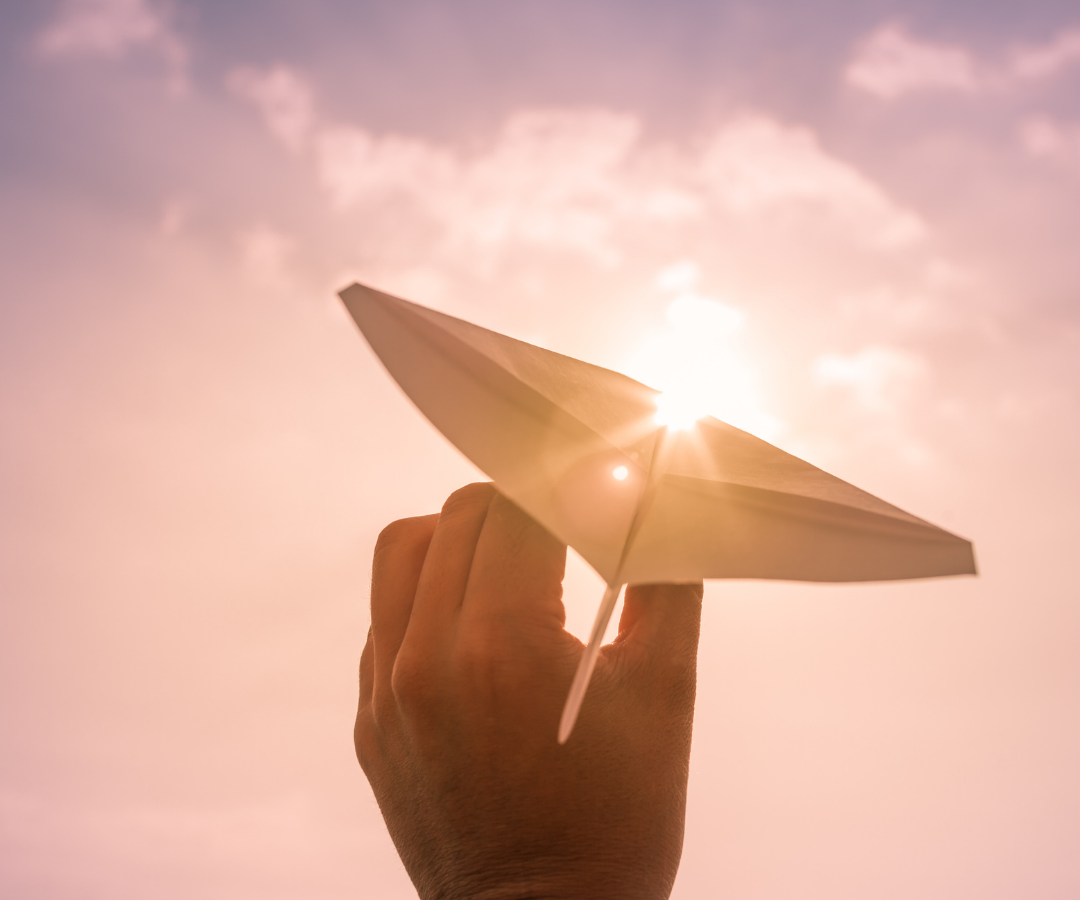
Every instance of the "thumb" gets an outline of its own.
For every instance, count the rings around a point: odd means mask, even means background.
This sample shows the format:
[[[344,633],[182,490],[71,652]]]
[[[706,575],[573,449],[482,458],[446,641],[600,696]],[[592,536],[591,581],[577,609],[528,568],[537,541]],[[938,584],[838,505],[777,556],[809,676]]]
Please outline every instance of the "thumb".
[[[623,645],[622,652],[636,656],[641,655],[646,666],[653,662],[661,664],[695,664],[700,630],[703,585],[700,581],[688,584],[658,584],[632,585],[627,587],[616,643]]]

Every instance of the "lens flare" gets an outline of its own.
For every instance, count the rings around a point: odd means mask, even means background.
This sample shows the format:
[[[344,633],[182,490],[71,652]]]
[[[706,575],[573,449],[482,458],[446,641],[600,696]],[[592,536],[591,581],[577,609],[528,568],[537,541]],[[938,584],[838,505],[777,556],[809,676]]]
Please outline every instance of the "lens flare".
[[[619,481],[625,480],[629,474],[629,469],[625,466],[622,465],[615,467],[612,471],[613,478]]]

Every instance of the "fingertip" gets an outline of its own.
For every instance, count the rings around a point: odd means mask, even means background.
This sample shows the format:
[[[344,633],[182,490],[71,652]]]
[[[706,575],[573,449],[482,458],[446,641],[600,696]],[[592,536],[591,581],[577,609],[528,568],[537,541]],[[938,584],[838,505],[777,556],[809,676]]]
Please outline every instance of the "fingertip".
[[[380,630],[383,608],[388,602],[391,607],[400,607],[404,598],[411,607],[411,598],[431,541],[440,518],[439,513],[425,516],[396,520],[383,528],[377,539],[373,556],[371,601],[372,623],[376,631]],[[411,585],[411,589],[403,592],[399,587],[403,581]],[[407,621],[408,609],[404,614]]]
[[[703,590],[700,582],[692,584],[655,584],[630,586],[627,591],[614,655],[627,677],[637,682],[642,690],[664,709],[668,715],[689,716],[692,720],[696,683],[697,658]]]
[[[494,499],[498,494],[493,484],[489,482],[475,482],[464,486],[451,493],[443,505],[440,515],[441,520],[452,520],[458,517],[478,517],[483,518]]]
[[[374,553],[374,559],[377,564],[381,556],[389,554],[400,555],[414,555],[418,549],[426,549],[439,519],[439,514],[432,514],[424,516],[395,520],[383,528],[377,538]]]
[[[489,514],[493,517],[493,524],[503,532],[504,540],[522,545],[529,545],[533,553],[562,558],[565,566],[566,545],[516,504],[500,493],[496,493],[491,502]]]
[[[542,621],[545,625],[556,622],[560,631],[565,623],[565,609],[562,602],[562,586],[566,563],[566,545],[514,503],[500,494],[494,494],[478,543],[464,608],[474,615],[487,617],[490,622],[507,622]]]
[[[441,638],[447,625],[460,606],[468,581],[476,546],[488,515],[489,508],[496,493],[491,483],[472,483],[456,490],[445,501],[432,534],[416,587],[415,617],[410,626],[410,635]]]
[[[618,640],[622,643],[638,643],[653,647],[661,647],[667,651],[676,648],[695,654],[699,637],[703,590],[702,581],[690,583],[629,585],[626,589],[622,614],[620,620]]]

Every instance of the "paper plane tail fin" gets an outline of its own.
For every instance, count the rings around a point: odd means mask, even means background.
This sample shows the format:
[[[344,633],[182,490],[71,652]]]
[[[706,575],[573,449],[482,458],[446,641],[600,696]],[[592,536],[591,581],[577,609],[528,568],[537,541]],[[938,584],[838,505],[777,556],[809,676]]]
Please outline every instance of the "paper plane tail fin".
[[[594,669],[603,637],[622,587],[617,584],[607,586],[594,622],[589,641],[580,660],[561,716],[558,733],[558,744],[565,744],[573,730]]]

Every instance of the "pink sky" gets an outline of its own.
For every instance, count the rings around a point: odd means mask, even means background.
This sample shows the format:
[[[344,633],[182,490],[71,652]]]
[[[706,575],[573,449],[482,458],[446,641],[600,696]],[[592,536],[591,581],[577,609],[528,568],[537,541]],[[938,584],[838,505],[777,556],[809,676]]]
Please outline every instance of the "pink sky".
[[[873,586],[713,583],[707,586],[686,846],[674,897],[752,900],[1065,900],[1080,896],[1080,512],[1080,276],[1080,15],[1050,0],[1007,10],[980,4],[752,4],[558,2],[513,12],[495,3],[320,4],[302,15],[290,5],[83,0],[12,4],[0,12],[0,191],[0,895],[16,898],[414,897],[350,747],[357,661],[367,623],[367,570],[376,533],[392,519],[436,510],[450,490],[478,477],[388,380],[333,295],[355,278],[485,326],[652,381],[702,385],[714,413],[976,543],[980,578]],[[571,628],[584,631],[600,598],[599,578],[574,561],[566,585]]]

